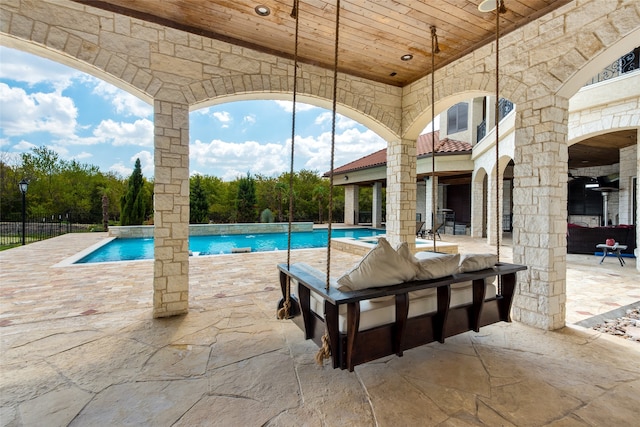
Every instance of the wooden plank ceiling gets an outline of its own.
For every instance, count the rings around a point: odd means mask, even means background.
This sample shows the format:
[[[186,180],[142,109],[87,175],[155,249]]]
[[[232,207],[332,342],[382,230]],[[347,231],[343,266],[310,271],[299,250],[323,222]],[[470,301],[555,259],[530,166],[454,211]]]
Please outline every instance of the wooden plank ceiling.
[[[341,0],[339,36],[339,70],[344,73],[391,85],[402,87],[431,73],[431,26],[436,26],[440,51],[435,57],[435,69],[440,68],[476,49],[495,40],[495,11],[482,12],[478,9],[484,0]],[[295,20],[291,15],[294,0],[72,0],[77,2],[249,48],[287,58],[293,58],[295,46]],[[332,69],[334,60],[336,0],[299,0],[299,31],[298,58],[300,62]],[[635,131],[613,133],[593,138],[569,147],[569,167],[576,168],[619,162],[619,148],[636,143]],[[571,0],[504,0],[507,12],[500,15],[501,34],[506,34],[568,3]],[[267,7],[269,12],[268,16],[259,16],[257,7]],[[401,57],[407,54],[414,55],[410,61],[403,61]]]
[[[339,70],[345,73],[400,87],[419,79],[431,71],[431,45],[430,26],[436,27],[441,52],[435,56],[436,69],[494,40],[495,36],[495,12],[482,12],[477,8],[483,0],[341,0],[339,36]],[[294,57],[295,19],[290,16],[294,0],[74,0],[74,1],[179,29],[288,58]],[[298,57],[301,62],[332,68],[334,59],[336,0],[299,0],[299,30]],[[501,33],[505,34],[569,2],[571,0],[505,0],[507,12],[501,15]],[[270,12],[267,16],[260,16],[256,11],[257,6],[266,6]],[[413,59],[404,62],[401,57],[407,54],[413,55]]]

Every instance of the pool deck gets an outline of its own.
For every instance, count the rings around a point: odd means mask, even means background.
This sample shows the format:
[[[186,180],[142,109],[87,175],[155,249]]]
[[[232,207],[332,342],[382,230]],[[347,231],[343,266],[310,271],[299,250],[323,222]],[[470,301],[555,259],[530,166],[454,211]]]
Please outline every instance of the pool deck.
[[[637,421],[640,395],[640,344],[581,328],[576,323],[640,301],[640,279],[632,258],[622,268],[614,257],[600,265],[598,256],[567,255],[567,327],[558,331],[541,331],[516,322],[498,324],[405,352],[404,358],[389,357],[357,367],[354,373],[314,365],[316,349],[291,322],[275,320],[275,306],[280,297],[276,264],[286,260],[286,251],[190,258],[190,313],[167,319],[151,319],[153,260],[66,266],[60,262],[107,237],[105,233],[68,235],[0,252],[0,426],[132,425],[295,426],[499,425],[512,426],[575,426],[630,425]],[[457,245],[461,253],[494,252],[485,242],[463,236],[443,236],[444,240]],[[324,270],[326,262],[326,249],[293,250],[292,262],[305,262]],[[331,269],[336,275],[350,267],[360,256],[331,250]],[[500,248],[503,262],[512,259],[509,240]]]

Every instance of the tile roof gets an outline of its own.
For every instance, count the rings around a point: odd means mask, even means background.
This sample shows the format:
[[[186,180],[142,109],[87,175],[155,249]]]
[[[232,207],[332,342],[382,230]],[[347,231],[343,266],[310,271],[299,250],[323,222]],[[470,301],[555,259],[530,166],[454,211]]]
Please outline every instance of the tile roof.
[[[387,150],[385,148],[341,166],[334,169],[334,173],[343,173],[358,170],[366,169],[385,165],[387,160]],[[436,142],[436,153],[447,153],[454,154],[470,152],[472,148],[471,144],[462,141],[454,140],[449,138],[439,139],[439,131],[435,131]],[[417,140],[417,158],[427,157],[431,154],[433,145],[432,133],[427,133],[419,136]],[[328,176],[330,172],[327,172],[323,175]]]

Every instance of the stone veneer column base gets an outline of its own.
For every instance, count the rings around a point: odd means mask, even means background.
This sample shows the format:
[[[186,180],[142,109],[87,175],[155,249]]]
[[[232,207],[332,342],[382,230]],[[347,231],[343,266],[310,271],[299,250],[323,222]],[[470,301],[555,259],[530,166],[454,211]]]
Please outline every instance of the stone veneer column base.
[[[516,136],[514,178],[514,212],[513,259],[515,263],[528,265],[528,270],[518,273],[518,286],[513,305],[513,319],[546,330],[560,329],[565,326],[566,296],[566,250],[568,151],[567,135],[568,99],[557,96],[547,95],[528,102],[519,103],[516,121]]]
[[[189,287],[189,137],[189,110],[186,104],[155,100],[154,105],[155,147],[154,159],[155,163],[154,192],[154,276],[153,317],[163,317],[188,313]]]

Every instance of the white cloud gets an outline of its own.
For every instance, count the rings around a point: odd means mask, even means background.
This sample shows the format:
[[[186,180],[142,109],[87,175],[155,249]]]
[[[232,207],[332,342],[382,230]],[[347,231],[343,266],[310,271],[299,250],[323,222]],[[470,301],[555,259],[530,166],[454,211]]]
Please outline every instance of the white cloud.
[[[132,167],[125,166],[122,162],[118,162],[109,167],[109,171],[113,172],[119,175],[124,178],[130,176],[134,168],[131,166]]]
[[[286,101],[276,100],[275,103],[287,113],[293,113],[293,101]],[[308,104],[297,102],[296,105],[296,112],[309,111],[318,107]]]
[[[60,145],[54,144],[52,145],[47,145],[47,148],[54,151],[58,154],[61,159],[70,159],[70,154],[69,150],[65,147]]]
[[[56,91],[60,92],[71,85],[73,80],[81,76],[81,72],[58,63],[18,50],[0,46],[0,78],[26,83],[31,86],[42,83],[48,83],[54,86]]]
[[[224,124],[228,123],[232,121],[232,118],[229,112],[225,111],[220,111],[222,112],[214,112],[213,115],[214,117]]]
[[[80,139],[79,142],[88,143],[92,141],[95,143],[110,143],[116,146],[123,146],[128,145],[148,147],[153,147],[153,143],[154,127],[153,122],[147,119],[139,119],[132,123],[118,122],[109,119],[103,121],[97,125],[93,133],[95,138]]]
[[[276,175],[287,170],[287,148],[281,144],[270,143],[266,144],[261,144],[255,141],[246,141],[242,143],[232,143],[219,140],[213,140],[207,143],[197,140],[190,145],[190,160],[193,170],[197,167],[216,170],[213,174],[225,180],[232,180],[249,172],[267,175]]]
[[[0,98],[5,106],[12,106],[8,108],[3,108],[0,118],[0,124],[5,135],[12,136],[25,135],[36,132],[48,132],[60,137],[72,137],[78,124],[76,120],[78,113],[73,100],[56,92],[47,93],[39,92],[28,94],[21,88],[12,88],[4,83],[0,83]]]
[[[153,107],[140,99],[127,92],[116,87],[106,82],[97,79],[93,79],[97,82],[92,92],[112,103],[117,113],[127,116],[146,117],[150,117],[153,112]]]
[[[74,159],[81,161],[93,157],[93,154],[92,154],[88,152],[82,152],[78,154],[73,156]]]
[[[204,107],[206,108],[201,108],[197,110],[189,112],[191,113],[189,114],[195,114],[207,116],[210,114],[211,107]]]
[[[149,178],[153,177],[154,173],[154,163],[153,154],[148,151],[144,150],[130,156],[128,163],[126,165],[121,161],[111,165],[109,171],[113,172],[126,179],[132,174],[136,159],[140,159],[142,173],[144,177]]]
[[[354,128],[341,133],[336,133],[335,140],[334,167],[336,168],[354,160],[372,153],[386,147],[386,142],[379,136],[370,130],[361,131]],[[306,159],[304,165],[305,169],[315,170],[322,174],[330,170],[331,150],[331,132],[325,132],[317,136],[311,136],[303,138],[296,137],[296,155]]]
[[[350,129],[359,126],[358,122],[340,114],[336,114],[336,129],[343,130]],[[313,124],[321,125],[326,123],[329,127],[331,125],[332,117],[333,115],[331,111],[327,111],[318,115],[315,120]]]
[[[243,123],[250,124],[255,124],[256,122],[256,116],[254,115],[248,115],[243,118]]]
[[[37,147],[36,145],[28,141],[22,140],[15,145],[14,144],[13,149],[24,152],[29,151],[33,148]]]

